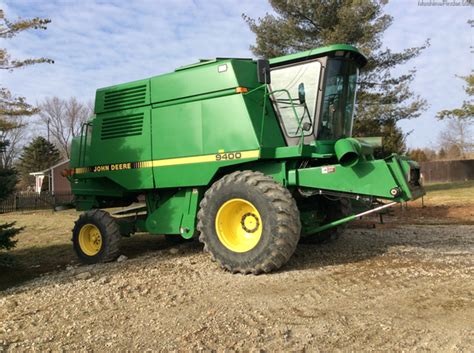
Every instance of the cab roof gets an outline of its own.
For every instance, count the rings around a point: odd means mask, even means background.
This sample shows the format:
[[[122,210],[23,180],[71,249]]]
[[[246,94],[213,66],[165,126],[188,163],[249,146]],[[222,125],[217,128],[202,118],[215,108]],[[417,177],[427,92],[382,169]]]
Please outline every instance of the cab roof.
[[[361,68],[367,63],[367,59],[358,49],[353,46],[345,44],[335,44],[332,45],[297,53],[269,59],[270,65],[274,66],[278,66],[316,57],[326,56],[332,53],[337,55],[337,52],[342,52],[342,54],[354,58]],[[251,61],[254,59],[248,58],[226,57],[218,57],[214,59],[200,59],[199,62],[186,65],[176,68],[175,71],[181,71],[222,61],[237,60]]]
[[[226,57],[225,57],[218,57],[214,59],[200,59],[199,62],[181,66],[175,69],[175,71],[179,71],[188,69],[196,67],[210,64],[222,61],[236,60],[253,61],[253,59],[249,58]]]
[[[326,56],[332,54],[337,55],[340,51],[343,56],[349,55],[349,57],[354,58],[361,68],[367,64],[367,58],[355,47],[350,45],[344,44],[335,44],[327,46],[313,49],[306,51],[274,58],[269,60],[271,66],[278,66],[308,59],[316,57]]]

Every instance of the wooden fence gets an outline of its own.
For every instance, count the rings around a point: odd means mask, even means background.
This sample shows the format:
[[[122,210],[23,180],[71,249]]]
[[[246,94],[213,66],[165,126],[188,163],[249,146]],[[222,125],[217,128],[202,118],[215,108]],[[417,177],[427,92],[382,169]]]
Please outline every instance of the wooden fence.
[[[474,158],[469,160],[453,160],[441,161],[421,162],[420,164],[421,172],[423,176],[423,183],[431,183],[456,182],[462,181],[474,180]]]
[[[74,201],[74,196],[70,193],[54,193],[56,194],[44,193],[40,194],[36,193],[16,193],[1,201],[0,202],[0,213],[28,210],[52,209],[58,206],[72,204]]]

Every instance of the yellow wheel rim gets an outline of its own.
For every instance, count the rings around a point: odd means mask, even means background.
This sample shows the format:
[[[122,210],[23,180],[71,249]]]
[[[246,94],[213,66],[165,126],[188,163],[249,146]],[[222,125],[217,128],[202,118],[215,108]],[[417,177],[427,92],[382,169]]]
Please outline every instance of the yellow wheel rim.
[[[78,240],[79,238],[79,245],[83,253],[89,256],[94,256],[98,254],[102,246],[102,237],[99,229],[93,224],[85,224],[80,230]]]
[[[217,213],[215,223],[217,235],[221,243],[227,248],[232,251],[241,253],[246,252],[254,248],[260,240],[262,233],[263,226],[260,214],[253,204],[243,199],[236,198],[225,202],[219,209]]]

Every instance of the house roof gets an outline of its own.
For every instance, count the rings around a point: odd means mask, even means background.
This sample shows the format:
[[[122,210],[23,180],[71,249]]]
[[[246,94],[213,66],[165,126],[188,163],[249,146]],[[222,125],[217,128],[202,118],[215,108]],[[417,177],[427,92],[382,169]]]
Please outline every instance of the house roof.
[[[66,159],[68,160],[64,160],[46,169],[41,171],[33,172],[32,172],[28,174],[34,176],[38,175],[41,175],[64,164],[69,163],[70,159]]]

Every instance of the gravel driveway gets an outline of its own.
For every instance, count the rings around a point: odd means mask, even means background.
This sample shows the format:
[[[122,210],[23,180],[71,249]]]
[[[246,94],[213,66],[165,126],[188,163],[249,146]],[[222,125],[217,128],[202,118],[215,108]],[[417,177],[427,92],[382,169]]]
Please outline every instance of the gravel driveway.
[[[204,254],[199,243],[171,245],[122,262],[91,266],[73,266],[28,282],[0,293],[0,350],[89,350],[104,351],[104,346],[113,351],[134,350],[211,350],[318,351],[350,350],[389,351],[416,350],[473,352],[474,305],[473,300],[474,226],[435,226],[431,225],[376,229],[350,229],[337,243],[322,245],[300,245],[292,259],[281,271],[268,275],[254,276],[232,275],[221,270]],[[160,236],[156,242],[165,242]]]

